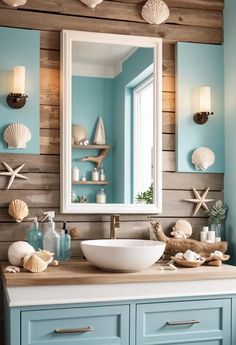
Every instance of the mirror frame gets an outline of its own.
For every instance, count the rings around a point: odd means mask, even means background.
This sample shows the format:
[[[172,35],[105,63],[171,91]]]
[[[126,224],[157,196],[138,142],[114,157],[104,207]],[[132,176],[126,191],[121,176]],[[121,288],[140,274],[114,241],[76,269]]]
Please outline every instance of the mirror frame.
[[[60,134],[61,138],[60,143],[61,148],[60,153],[60,183],[61,213],[82,214],[157,214],[162,212],[162,40],[161,38],[102,33],[79,31],[62,30],[61,35],[61,107],[60,111],[61,115],[60,126],[61,124]],[[154,185],[154,204],[101,204],[93,203],[89,204],[75,203],[71,203],[71,192],[72,188],[71,177],[72,164],[71,133],[72,118],[71,103],[72,48],[72,41],[97,42],[115,44],[124,44],[148,48],[153,48],[154,56],[154,91],[155,95],[154,100],[154,150],[155,154],[154,161],[155,168]]]

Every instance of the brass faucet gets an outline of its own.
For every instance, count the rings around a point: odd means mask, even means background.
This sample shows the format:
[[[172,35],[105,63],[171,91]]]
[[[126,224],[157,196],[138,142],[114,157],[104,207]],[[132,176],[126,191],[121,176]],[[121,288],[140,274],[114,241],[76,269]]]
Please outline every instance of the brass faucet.
[[[116,229],[120,227],[120,219],[119,221],[120,216],[118,215],[111,215],[110,222],[110,239],[116,239]]]

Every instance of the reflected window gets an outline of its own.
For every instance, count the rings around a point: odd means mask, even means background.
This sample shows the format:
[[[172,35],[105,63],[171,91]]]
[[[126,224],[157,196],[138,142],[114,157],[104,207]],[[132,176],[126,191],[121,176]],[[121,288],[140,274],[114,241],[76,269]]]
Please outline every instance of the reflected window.
[[[135,202],[149,203],[153,203],[153,195],[152,191],[153,187],[153,114],[154,110],[153,105],[153,77],[150,77],[136,87],[133,91],[133,147],[133,174],[134,178],[133,183],[133,197]]]

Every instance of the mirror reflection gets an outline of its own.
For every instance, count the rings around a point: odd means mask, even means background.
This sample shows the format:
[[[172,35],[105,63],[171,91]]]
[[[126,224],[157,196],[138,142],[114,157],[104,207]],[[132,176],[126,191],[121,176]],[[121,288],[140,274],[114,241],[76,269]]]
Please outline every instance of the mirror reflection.
[[[153,49],[136,47],[127,45],[87,42],[74,41],[72,45],[71,83],[72,89],[71,96],[72,118],[72,203],[129,204],[143,203],[148,204],[153,204],[154,157],[154,137],[153,133],[154,123],[154,100],[153,63]]]

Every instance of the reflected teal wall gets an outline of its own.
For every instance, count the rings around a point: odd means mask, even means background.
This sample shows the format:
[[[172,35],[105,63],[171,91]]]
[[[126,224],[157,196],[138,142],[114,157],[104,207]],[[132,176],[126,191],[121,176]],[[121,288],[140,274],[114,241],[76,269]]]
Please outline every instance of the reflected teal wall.
[[[216,158],[215,164],[204,172],[209,173],[220,173],[224,172],[224,52],[222,46],[185,43],[178,43],[176,52],[177,72],[177,111],[178,115],[177,136],[177,172],[197,172],[191,162],[191,155],[194,149],[201,146],[207,146],[215,152]],[[199,88],[202,86],[210,86],[212,94],[212,110],[215,116],[211,116],[206,124],[202,125],[198,125],[193,122],[192,115],[199,110]]]
[[[113,155],[113,193],[116,203],[131,203],[132,177],[132,140],[131,129],[132,125],[131,121],[132,105],[132,100],[131,95],[132,89],[153,73],[153,49],[145,48],[139,48],[124,62],[122,72],[115,78],[114,91],[115,96],[114,109],[114,120],[113,124],[114,132],[113,144],[114,142]]]
[[[39,120],[39,95],[40,83],[39,79],[40,61],[40,35],[39,31],[8,28],[0,28],[0,43],[1,47],[0,60],[0,115],[1,119],[0,124],[0,152],[9,153],[21,153],[38,154],[40,151],[40,136],[39,131],[40,127]],[[28,96],[26,104],[22,109],[13,109],[8,106],[6,102],[6,95],[12,91],[13,79],[13,67],[22,65],[26,67],[26,93]],[[10,124],[15,122],[25,124],[30,129],[32,138],[25,149],[9,149],[3,139],[3,133],[5,128]]]
[[[112,128],[114,89],[112,79],[104,78],[83,77],[79,76],[72,76],[72,120],[73,124],[79,124],[87,129],[88,137],[92,144],[97,123],[99,115],[103,118],[106,136],[106,142],[112,146],[107,157],[103,162],[103,166],[110,185],[101,188],[105,189],[107,196],[107,202],[112,202],[112,153],[113,141]],[[98,154],[98,151],[94,150],[73,150],[73,166],[78,166],[80,170],[80,177],[84,171],[85,172],[88,180],[91,180],[91,173],[94,167],[94,164],[89,162],[80,162],[79,159],[85,156],[94,156]],[[95,202],[96,193],[102,186],[73,186],[73,190],[79,195],[86,195],[90,202]]]
[[[235,0],[225,0],[224,23],[225,23],[224,32],[224,41],[225,63],[225,146],[225,158],[226,162],[225,177],[225,200],[229,206],[229,210],[226,228],[227,230],[227,238],[229,242],[230,252],[233,264],[236,264],[236,134],[236,78],[236,23],[235,19],[236,13],[236,4]]]

